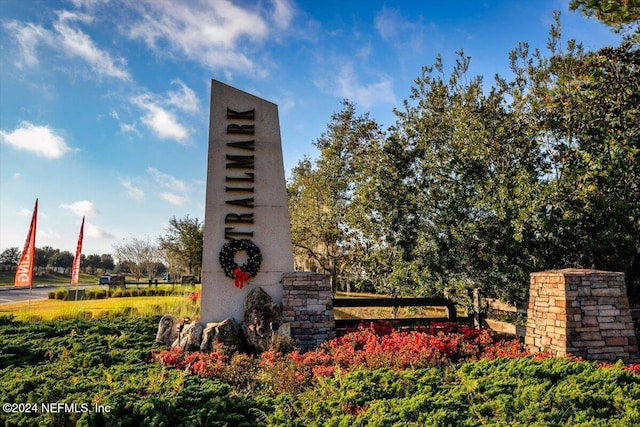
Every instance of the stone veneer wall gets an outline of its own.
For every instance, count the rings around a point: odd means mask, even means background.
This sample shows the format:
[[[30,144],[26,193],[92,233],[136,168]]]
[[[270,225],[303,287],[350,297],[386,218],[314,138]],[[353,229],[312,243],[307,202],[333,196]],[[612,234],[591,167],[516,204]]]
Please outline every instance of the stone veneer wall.
[[[638,348],[629,306],[623,273],[577,269],[565,269],[561,270],[532,273],[530,277],[530,293],[525,341],[525,345],[533,352],[549,351],[556,356],[571,354],[589,360],[601,360],[614,361],[620,359],[626,362],[637,362],[639,358]]]
[[[322,343],[336,336],[331,287],[328,275],[317,273],[303,272],[283,273],[282,322],[289,323],[291,330],[291,336],[303,350],[316,347]]]

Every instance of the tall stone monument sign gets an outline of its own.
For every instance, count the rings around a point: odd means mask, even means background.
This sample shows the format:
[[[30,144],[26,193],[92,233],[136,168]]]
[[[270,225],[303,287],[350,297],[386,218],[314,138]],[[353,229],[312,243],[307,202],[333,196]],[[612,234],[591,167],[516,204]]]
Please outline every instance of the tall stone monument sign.
[[[293,270],[293,259],[277,105],[212,79],[203,258],[201,313],[201,323],[221,321],[230,317],[238,321],[242,320],[244,299],[250,290],[260,285],[278,304],[282,302],[282,275]]]

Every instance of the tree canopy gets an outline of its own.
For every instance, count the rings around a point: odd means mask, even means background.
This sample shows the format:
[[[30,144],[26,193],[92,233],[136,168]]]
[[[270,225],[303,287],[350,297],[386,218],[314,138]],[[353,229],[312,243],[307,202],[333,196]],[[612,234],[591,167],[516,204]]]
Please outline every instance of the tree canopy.
[[[125,265],[137,281],[138,281],[146,274],[150,279],[154,277],[160,260],[159,257],[158,248],[152,244],[148,238],[143,239],[137,238],[133,238],[129,241],[113,246],[114,253],[119,262]]]
[[[547,56],[521,42],[509,56],[513,78],[498,77],[488,86],[482,76],[469,76],[470,58],[461,50],[450,74],[439,57],[414,81],[409,99],[396,109],[397,123],[385,132],[367,114],[358,115],[354,105],[345,100],[342,111],[333,115],[326,131],[317,142],[318,160],[303,159],[296,167],[288,184],[294,244],[298,258],[312,260],[320,271],[331,273],[338,288],[352,286],[388,292],[396,287],[406,294],[435,294],[447,287],[466,289],[481,287],[484,293],[510,301],[526,298],[530,272],[565,267],[584,267],[625,272],[631,298],[640,300],[640,51],[632,39],[624,38],[620,45],[588,53],[575,40],[562,44],[559,15],[551,28]]]
[[[192,218],[188,215],[181,219],[173,217],[169,220],[169,224],[166,230],[167,235],[158,237],[159,248],[168,270],[172,274],[176,277],[180,274],[186,273],[200,276],[202,265],[204,227],[202,222],[197,218]]]
[[[580,10],[585,16],[594,16],[599,20],[617,30],[621,30],[626,25],[636,24],[640,19],[640,0],[571,0],[570,7],[571,10]]]

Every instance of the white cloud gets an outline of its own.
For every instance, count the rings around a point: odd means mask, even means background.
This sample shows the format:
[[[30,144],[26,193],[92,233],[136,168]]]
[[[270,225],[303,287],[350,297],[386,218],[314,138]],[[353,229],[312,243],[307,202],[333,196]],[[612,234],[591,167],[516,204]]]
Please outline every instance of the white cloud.
[[[183,196],[172,193],[165,192],[160,194],[160,197],[171,204],[177,206],[184,206],[188,204],[189,200],[188,196]]]
[[[122,58],[114,58],[107,52],[97,47],[92,38],[81,30],[72,26],[74,22],[90,23],[94,20],[90,15],[64,11],[60,11],[57,21],[53,23],[53,30],[49,30],[41,26],[30,23],[19,22],[14,20],[4,24],[5,29],[15,40],[18,48],[15,63],[18,68],[33,67],[39,64],[39,59],[37,53],[37,47],[42,44],[71,58],[78,58],[87,63],[95,74],[102,76],[106,76],[122,80],[130,80],[130,75],[126,68],[126,61]]]
[[[22,173],[16,172],[12,175],[12,180],[20,180],[22,175],[20,174]]]
[[[263,73],[249,57],[242,52],[246,47],[246,40],[261,41],[268,35],[269,27],[261,15],[259,8],[245,9],[228,0],[176,2],[169,0],[145,0],[139,2],[141,20],[132,25],[129,34],[131,38],[143,40],[148,46],[157,51],[170,51],[214,69],[231,69],[253,75]],[[275,14],[280,24],[284,24],[287,19],[287,3],[278,1]]]
[[[95,225],[90,223],[86,223],[85,226],[85,236],[92,238],[106,238],[111,239],[115,237],[113,234],[104,231]]]
[[[107,3],[110,1],[108,0],[70,0],[73,5],[77,8],[85,7],[86,8],[91,8],[102,3]]]
[[[162,187],[172,190],[172,191],[185,192],[189,189],[186,183],[170,175],[163,173],[156,169],[151,167],[146,170],[153,178],[156,183]]]
[[[291,4],[288,0],[274,0],[274,4],[273,19],[279,28],[287,28],[292,20],[293,16],[293,8]]]
[[[24,217],[31,217],[33,213],[33,210],[27,208],[23,208],[19,210],[18,215]]]
[[[155,182],[162,188],[169,190],[171,190],[159,193],[160,198],[175,206],[186,206],[190,201],[189,197],[185,193],[189,190],[188,186],[185,182],[167,174],[163,173],[156,169],[151,167],[147,169],[147,173],[152,176]],[[183,194],[176,194],[181,193]]]
[[[38,242],[56,242],[60,240],[62,236],[57,232],[43,227],[39,227],[38,230],[37,241],[37,246],[43,245],[44,246],[49,246],[56,245],[56,243],[47,244],[39,243]]]
[[[200,106],[199,101],[193,90],[187,86],[179,79],[175,79],[170,83],[176,84],[180,87],[180,91],[169,91],[167,94],[167,104],[174,106],[186,112],[194,113],[198,111]]]
[[[143,191],[132,184],[131,181],[121,181],[122,186],[125,188],[128,197],[134,200],[139,201],[143,200],[145,196]]]
[[[124,123],[119,123],[119,127],[121,132],[126,133],[131,133],[137,135],[138,137],[142,136],[140,132],[138,131],[136,126],[135,123],[130,124]]]
[[[130,133],[134,134],[139,137],[141,137],[142,136],[140,132],[137,128],[135,123],[125,123],[121,121],[119,114],[115,111],[111,111],[110,116],[118,122],[118,124],[119,128],[122,133]]]
[[[280,112],[281,111],[284,115],[285,114],[293,109],[296,105],[296,104],[295,100],[291,97],[285,97],[277,100],[278,107]]]
[[[68,210],[73,214],[79,217],[86,216],[93,216],[98,214],[99,212],[91,201],[85,200],[77,201],[70,204],[61,204],[60,207],[64,209]]]
[[[383,39],[390,40],[399,37],[405,30],[409,22],[400,16],[398,12],[394,9],[385,8],[375,16],[375,28]]]
[[[395,96],[393,90],[393,82],[392,78],[381,73],[377,81],[367,84],[361,83],[358,79],[359,77],[354,70],[354,66],[350,63],[345,63],[340,69],[336,78],[322,80],[317,82],[317,86],[334,96],[348,99],[360,105],[365,108],[369,108],[374,105],[386,103],[395,103]]]
[[[375,16],[375,28],[382,39],[393,44],[398,52],[408,52],[412,54],[420,52],[424,49],[425,42],[428,33],[437,33],[436,28],[432,25],[427,25],[419,19],[412,21],[402,16],[397,9],[385,8]]]
[[[70,150],[63,137],[58,134],[48,126],[41,126],[35,125],[27,121],[23,121],[14,131],[10,132],[0,131],[0,138],[3,142],[12,146],[17,149],[31,152],[39,156],[54,159],[60,158]]]
[[[83,60],[89,64],[94,72],[100,75],[104,75],[123,80],[129,80],[130,76],[126,68],[126,61],[122,58],[115,59],[108,53],[98,48],[90,37],[79,29],[73,28],[67,24],[71,21],[91,22],[92,18],[83,14],[77,14],[63,11],[59,14],[59,18],[54,27],[58,33],[58,41],[65,54],[72,57],[77,57]]]
[[[52,35],[43,27],[31,24],[23,24],[17,21],[10,21],[3,25],[9,34],[12,34],[17,43],[20,55],[16,55],[15,65],[20,69],[36,66],[39,62],[36,50],[37,44],[52,37]]]
[[[153,104],[149,104],[145,106],[148,112],[142,119],[142,122],[152,130],[160,139],[174,139],[180,142],[185,140],[189,135],[189,134],[185,127],[178,122],[173,113],[163,108]]]
[[[18,215],[22,217],[31,218],[33,214],[33,208],[21,208],[17,213]],[[43,211],[41,207],[40,207],[38,211],[38,220],[44,219],[48,219],[48,215]]]
[[[59,22],[74,21],[82,22],[88,24],[93,22],[94,18],[89,14],[73,12],[65,10],[57,12],[58,20]]]
[[[157,136],[162,139],[172,139],[181,144],[188,144],[188,139],[190,132],[179,120],[177,112],[197,113],[200,108],[200,102],[194,91],[179,79],[175,79],[171,83],[178,86],[178,90],[170,90],[163,94],[157,94],[146,92],[132,97],[128,100],[143,112],[140,121]],[[115,111],[110,114],[118,121],[122,132],[128,132],[140,135],[134,123],[128,124],[121,122],[119,116]]]
[[[178,122],[173,112],[170,111],[161,106],[151,95],[146,94],[132,98],[131,102],[146,112],[140,120],[161,139],[173,139],[184,144],[189,135],[188,130]]]

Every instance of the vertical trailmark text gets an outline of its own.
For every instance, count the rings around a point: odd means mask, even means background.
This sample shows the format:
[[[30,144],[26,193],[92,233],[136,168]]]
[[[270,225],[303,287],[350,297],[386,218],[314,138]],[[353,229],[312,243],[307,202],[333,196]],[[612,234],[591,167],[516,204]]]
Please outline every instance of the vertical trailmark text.
[[[254,199],[253,195],[255,178],[254,170],[255,162],[255,155],[247,153],[255,153],[255,139],[246,139],[255,135],[255,123],[246,123],[255,121],[255,109],[240,112],[227,108],[226,118],[228,122],[240,121],[240,123],[227,123],[226,134],[233,139],[226,143],[227,149],[226,160],[225,193],[227,197],[225,203],[228,207],[239,210],[239,212],[231,212],[225,215],[225,239],[237,239],[253,237],[253,231],[251,226],[254,222]]]

